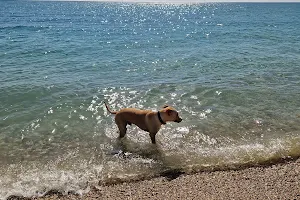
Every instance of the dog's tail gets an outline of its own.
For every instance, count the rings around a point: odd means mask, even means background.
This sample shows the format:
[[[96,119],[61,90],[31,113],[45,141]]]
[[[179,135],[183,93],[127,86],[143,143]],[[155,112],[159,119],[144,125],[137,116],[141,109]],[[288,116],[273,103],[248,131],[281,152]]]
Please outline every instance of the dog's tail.
[[[109,113],[113,114],[117,114],[117,111],[111,111],[106,102],[104,100],[104,103]]]

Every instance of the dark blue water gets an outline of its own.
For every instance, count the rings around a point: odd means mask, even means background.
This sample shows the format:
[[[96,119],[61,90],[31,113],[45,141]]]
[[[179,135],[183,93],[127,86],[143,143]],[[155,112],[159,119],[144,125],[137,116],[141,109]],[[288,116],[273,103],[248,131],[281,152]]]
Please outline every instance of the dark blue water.
[[[259,164],[300,155],[300,20],[300,3],[261,3],[195,4],[191,5],[110,3],[90,2],[48,2],[0,1],[0,189],[0,199],[13,195],[41,195],[52,189],[82,193],[88,191],[91,185],[116,179],[128,179],[155,176],[167,170],[176,169],[186,172],[232,168],[244,165]],[[120,144],[116,125],[102,104],[105,99],[114,110],[126,107],[157,110],[166,103],[176,108],[184,120],[179,124],[166,124],[157,135],[158,145],[151,145],[148,134],[133,126],[128,129],[127,137]]]

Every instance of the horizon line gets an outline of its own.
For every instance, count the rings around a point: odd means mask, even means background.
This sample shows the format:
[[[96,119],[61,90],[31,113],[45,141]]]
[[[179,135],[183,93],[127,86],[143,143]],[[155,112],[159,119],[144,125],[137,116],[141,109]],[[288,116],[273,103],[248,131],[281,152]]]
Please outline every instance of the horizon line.
[[[204,3],[300,3],[300,0],[290,0],[286,1],[280,0],[187,0],[189,1],[181,0],[30,0],[33,1],[68,1],[81,2],[79,1],[86,2],[103,2],[114,3],[112,2],[119,3],[154,3],[169,4],[176,3],[185,4]]]

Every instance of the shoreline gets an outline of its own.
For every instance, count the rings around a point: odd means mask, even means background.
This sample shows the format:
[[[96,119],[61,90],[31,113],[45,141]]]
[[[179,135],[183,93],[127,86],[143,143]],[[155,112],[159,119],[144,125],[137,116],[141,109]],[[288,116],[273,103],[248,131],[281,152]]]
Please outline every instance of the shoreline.
[[[56,191],[51,191],[42,197],[33,197],[31,198],[12,196],[7,199],[16,199],[23,200],[28,199],[49,200],[64,199],[62,200],[77,199],[148,199],[152,198],[157,199],[300,199],[300,158],[293,160],[265,166],[257,166],[246,168],[231,170],[206,172],[206,171],[193,174],[177,174],[172,177],[162,176],[151,179],[96,186],[91,188],[89,192],[81,195],[71,193],[64,195]]]

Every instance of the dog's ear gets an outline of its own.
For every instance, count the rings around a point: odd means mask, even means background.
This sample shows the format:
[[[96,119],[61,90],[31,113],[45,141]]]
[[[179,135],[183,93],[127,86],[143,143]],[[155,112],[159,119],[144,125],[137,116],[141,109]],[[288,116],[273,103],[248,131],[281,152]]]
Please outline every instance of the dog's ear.
[[[170,107],[168,105],[164,105],[163,108],[165,108]]]
[[[171,115],[173,111],[171,109],[167,109],[166,112],[169,116]]]

